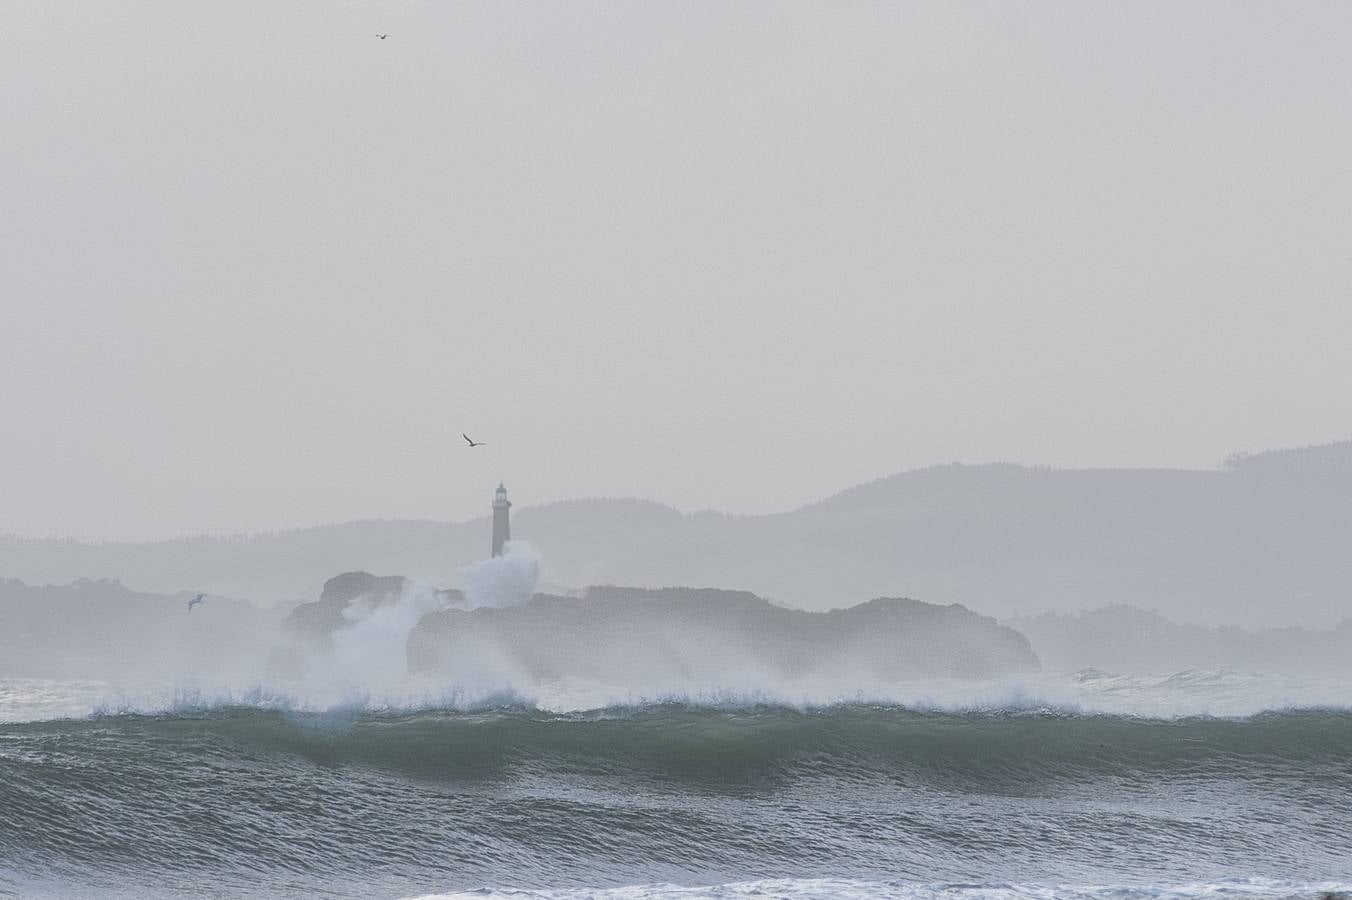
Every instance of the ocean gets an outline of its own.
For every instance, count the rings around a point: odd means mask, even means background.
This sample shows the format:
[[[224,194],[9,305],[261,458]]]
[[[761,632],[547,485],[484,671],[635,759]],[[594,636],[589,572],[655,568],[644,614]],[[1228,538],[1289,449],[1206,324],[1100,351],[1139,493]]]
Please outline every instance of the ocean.
[[[935,682],[896,686],[889,696],[820,699],[708,690],[595,705],[601,694],[365,697],[315,704],[281,692],[11,679],[0,682],[0,892],[25,897],[374,897],[455,896],[1049,898],[1317,897],[1352,890],[1352,697],[1344,684],[1300,682],[1231,672],[1193,672],[1161,677],[1115,676],[1092,671],[985,683]]]

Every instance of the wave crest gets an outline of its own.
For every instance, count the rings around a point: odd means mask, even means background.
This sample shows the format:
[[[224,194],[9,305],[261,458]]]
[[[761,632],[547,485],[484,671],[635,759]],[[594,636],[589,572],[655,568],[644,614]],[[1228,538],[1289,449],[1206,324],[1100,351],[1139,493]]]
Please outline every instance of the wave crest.
[[[360,712],[430,711],[471,712],[510,706],[552,713],[674,705],[717,710],[770,707],[804,711],[841,706],[874,706],[943,713],[1029,712],[1081,716],[1118,716],[1167,721],[1183,718],[1246,718],[1273,712],[1352,709],[1352,682],[1227,671],[1192,671],[1155,676],[1115,675],[1091,669],[1076,673],[1046,673],[981,681],[958,679],[881,683],[848,689],[818,682],[747,682],[731,685],[685,679],[642,685],[613,686],[573,680],[542,683],[504,677],[486,677],[476,682],[415,678],[369,685],[283,681],[249,684],[70,681],[0,678],[0,723],[127,714],[191,714],[238,707],[306,713],[345,710]]]

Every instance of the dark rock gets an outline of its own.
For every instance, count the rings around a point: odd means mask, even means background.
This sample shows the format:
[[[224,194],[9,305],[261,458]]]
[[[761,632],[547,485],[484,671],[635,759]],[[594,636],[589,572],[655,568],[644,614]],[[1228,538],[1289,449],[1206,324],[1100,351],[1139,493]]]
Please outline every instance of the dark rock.
[[[311,644],[327,646],[334,631],[351,621],[344,615],[356,602],[378,607],[396,603],[410,585],[410,580],[402,576],[378,576],[363,572],[346,572],[329,579],[325,583],[318,601],[299,604],[282,623],[284,633],[292,639]],[[464,604],[463,595],[458,590],[440,591],[448,604]]]
[[[582,598],[536,594],[528,605],[511,608],[449,609],[426,616],[408,637],[409,671],[437,672],[453,669],[459,660],[491,656],[542,682],[567,677],[621,685],[647,683],[647,676],[705,678],[750,671],[774,678],[839,678],[850,683],[929,677],[987,677],[1003,673],[1039,671],[1041,663],[1020,633],[956,604],[940,606],[907,599],[880,598],[858,606],[818,614],[776,606],[748,592],[705,589],[665,588],[656,590],[606,587],[589,589]]]

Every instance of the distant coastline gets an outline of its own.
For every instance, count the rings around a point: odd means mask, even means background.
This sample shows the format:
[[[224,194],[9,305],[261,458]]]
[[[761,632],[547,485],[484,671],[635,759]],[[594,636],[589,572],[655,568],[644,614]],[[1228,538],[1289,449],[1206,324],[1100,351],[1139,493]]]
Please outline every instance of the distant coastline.
[[[963,608],[896,599],[880,599],[816,614],[776,607],[748,592],[673,588],[659,591],[601,586],[571,597],[542,594],[520,608],[467,610],[462,592],[434,589],[431,612],[409,623],[410,667],[434,669],[472,634],[500,641],[506,630],[520,629],[526,669],[553,654],[574,654],[583,669],[592,664],[581,657],[609,641],[623,643],[627,634],[669,635],[676,646],[696,648],[688,658],[698,668],[702,653],[721,642],[776,656],[791,670],[794,659],[823,671],[849,663],[848,650],[871,647],[865,661],[878,678],[993,674],[1033,670],[1074,671],[1090,668],[1122,673],[1225,669],[1335,675],[1352,674],[1352,616],[1332,629],[1285,628],[1254,630],[1177,623],[1159,613],[1115,605],[1071,615],[1018,616],[998,621]],[[134,592],[112,580],[36,586],[13,579],[0,581],[0,677],[93,678],[238,671],[259,675],[269,659],[293,657],[307,646],[326,652],[331,634],[353,622],[348,611],[361,604],[376,606],[395,604],[411,582],[401,577],[350,573],[330,579],[317,600],[266,608],[214,595],[207,610],[187,612],[188,591],[165,595]],[[959,639],[969,640],[966,657],[954,650]],[[932,648],[915,640],[941,638]],[[910,665],[915,659],[932,659],[930,665]]]
[[[784,605],[827,610],[869,597],[899,594],[974,606],[995,617],[1072,612],[1117,604],[1157,609],[1172,620],[1259,628],[1292,625],[1329,629],[1348,613],[1352,558],[1345,549],[1352,522],[1352,441],[1318,447],[1233,458],[1227,467],[1211,471],[1155,470],[1059,470],[1003,464],[938,466],[883,478],[789,513],[769,516],[686,514],[659,504],[634,500],[590,500],[520,507],[513,518],[513,533],[530,539],[543,555],[542,581],[565,586],[611,583],[653,588],[671,584],[703,584],[748,590]],[[62,585],[83,577],[114,578],[140,592],[169,593],[190,587],[265,604],[307,601],[335,571],[401,572],[438,584],[452,583],[456,570],[485,556],[489,518],[466,522],[368,521],[245,538],[195,537],[149,545],[0,538],[0,576]]]

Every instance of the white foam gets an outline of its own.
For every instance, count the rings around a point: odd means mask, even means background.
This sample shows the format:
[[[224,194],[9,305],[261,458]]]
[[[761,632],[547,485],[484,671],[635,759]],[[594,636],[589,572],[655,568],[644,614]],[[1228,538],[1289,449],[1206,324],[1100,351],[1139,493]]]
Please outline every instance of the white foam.
[[[459,585],[464,593],[469,608],[490,607],[503,608],[523,605],[530,600],[538,585],[541,562],[540,556],[527,541],[508,541],[503,547],[503,555],[478,562],[458,570]]]
[[[1193,717],[1243,718],[1266,712],[1306,709],[1352,709],[1352,682],[1232,671],[1189,672],[1160,675],[1114,675],[1091,670],[1078,673],[1046,673],[984,681],[928,680],[847,688],[811,682],[731,684],[693,679],[650,684],[602,685],[574,681],[532,682],[515,673],[484,671],[471,679],[450,680],[393,674],[376,667],[365,681],[357,679],[363,665],[355,664],[342,683],[311,677],[299,681],[237,684],[185,681],[177,683],[72,681],[44,679],[0,679],[0,722],[32,721],[115,713],[159,714],[239,706],[314,712],[336,709],[386,711],[435,709],[477,711],[510,705],[560,713],[671,703],[724,709],[770,705],[804,709],[846,704],[888,706],[935,712],[1048,712],[1078,715],[1115,715],[1162,719]],[[369,627],[384,635],[384,624]]]

